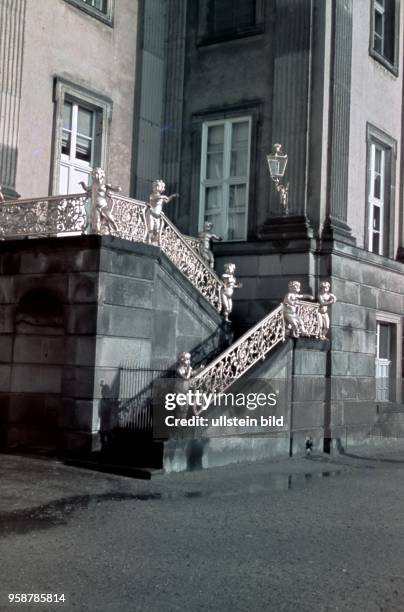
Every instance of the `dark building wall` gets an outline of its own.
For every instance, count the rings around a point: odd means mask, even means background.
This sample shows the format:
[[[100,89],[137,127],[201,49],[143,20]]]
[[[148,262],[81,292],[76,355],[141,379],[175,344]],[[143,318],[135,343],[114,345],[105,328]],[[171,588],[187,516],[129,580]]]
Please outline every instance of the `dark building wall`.
[[[197,226],[197,218],[199,198],[199,178],[201,147],[200,133],[202,121],[240,114],[253,114],[254,123],[252,127],[254,140],[257,145],[254,152],[256,163],[252,163],[253,173],[251,184],[253,190],[263,189],[268,196],[268,186],[265,182],[264,154],[269,146],[271,110],[272,74],[272,47],[270,43],[272,29],[271,12],[265,9],[264,16],[266,35],[260,34],[216,44],[206,44],[201,42],[201,27],[197,5],[205,3],[188,2],[187,28],[185,56],[183,100],[181,170],[180,192],[182,197],[176,212],[176,219],[184,230],[196,232]],[[252,210],[251,215],[255,217],[256,211]]]
[[[172,33],[177,42],[177,52],[168,58],[171,81],[166,93],[168,106],[175,100],[177,109],[182,107],[182,114],[172,118],[171,130],[182,137],[180,191],[182,198],[176,206],[175,218],[185,232],[197,231],[198,219],[201,143],[201,128],[204,121],[247,115],[252,117],[248,234],[249,239],[256,238],[268,217],[279,217],[282,213],[278,197],[269,178],[266,156],[271,151],[273,142],[282,142],[289,155],[288,178],[290,182],[290,210],[293,215],[302,216],[309,214],[314,227],[318,230],[325,214],[325,182],[326,166],[320,152],[322,142],[327,143],[327,124],[325,117],[329,107],[329,93],[326,79],[329,75],[330,43],[326,23],[332,21],[331,12],[324,3],[304,0],[282,0],[282,2],[256,2],[261,8],[257,26],[245,35],[225,35],[211,40],[204,30],[204,12],[208,2],[187,2],[187,25],[181,30],[172,29]],[[169,170],[173,151],[167,148],[163,152],[163,167]],[[312,181],[307,171],[309,162],[317,181]],[[185,48],[180,46],[185,31]],[[172,185],[177,191],[178,180]],[[236,252],[238,243],[232,243]],[[173,65],[178,69],[174,74]]]
[[[3,425],[3,444],[49,444],[73,447],[88,445],[98,430],[100,402],[104,385],[119,397],[119,366],[126,360],[154,364],[162,360],[175,365],[179,351],[195,351],[195,359],[200,360],[207,357],[207,352],[216,351],[224,339],[221,329],[222,319],[203,297],[157,248],[104,237],[81,236],[77,237],[4,242],[0,246],[1,355],[0,360],[0,418]],[[48,307],[41,312],[26,299],[34,291]]]

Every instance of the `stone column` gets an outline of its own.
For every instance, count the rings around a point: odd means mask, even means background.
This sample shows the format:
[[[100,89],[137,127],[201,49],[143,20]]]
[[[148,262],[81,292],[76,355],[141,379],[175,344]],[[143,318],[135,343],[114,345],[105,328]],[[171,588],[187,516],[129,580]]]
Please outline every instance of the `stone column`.
[[[305,215],[306,209],[307,175],[307,143],[309,112],[312,17],[312,0],[278,0],[276,8],[274,33],[275,37],[272,128],[272,141],[282,143],[289,157],[287,172],[287,179],[290,183],[289,200],[290,215]],[[281,213],[278,195],[271,189],[270,216],[277,216]]]
[[[175,193],[180,191],[180,169],[184,95],[184,76],[186,41],[187,0],[168,0],[167,21],[166,70],[165,93],[165,107],[163,121],[164,128],[162,138],[161,164],[163,176],[166,182],[168,192]],[[180,205],[176,201],[174,211]]]
[[[18,148],[19,116],[20,110],[24,36],[26,0],[0,0],[0,64],[1,68],[0,75],[0,184],[3,188],[3,192],[6,198],[18,196],[15,188]]]
[[[288,164],[285,175],[285,182],[289,182],[289,216],[283,214],[278,194],[272,184],[270,191],[268,219],[259,232],[259,238],[281,242],[288,247],[297,242],[307,245],[307,241],[313,237],[313,231],[307,216],[307,197],[309,160],[308,156],[309,146],[311,90],[311,66],[312,60],[314,0],[278,0],[275,8],[273,34],[274,44],[273,85],[273,101],[271,137],[272,142],[267,144],[269,153],[273,143],[280,142],[288,156]]]
[[[325,235],[329,237],[336,237],[354,242],[351,236],[351,230],[347,224],[348,184],[349,154],[350,122],[351,74],[352,46],[352,0],[333,0],[332,39],[333,63],[331,68],[332,72],[331,76],[332,90],[330,106],[331,129],[330,140],[330,166],[328,204],[328,217],[325,229]]]

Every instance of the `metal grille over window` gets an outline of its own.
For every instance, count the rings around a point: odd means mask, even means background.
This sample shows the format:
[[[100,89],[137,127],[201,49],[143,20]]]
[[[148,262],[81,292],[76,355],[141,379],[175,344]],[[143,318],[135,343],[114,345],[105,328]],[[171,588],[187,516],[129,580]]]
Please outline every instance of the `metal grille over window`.
[[[376,374],[376,401],[387,401],[391,400],[390,381],[391,377],[392,349],[392,342],[393,328],[392,324],[380,322],[377,322],[376,343],[376,358],[375,362]]]

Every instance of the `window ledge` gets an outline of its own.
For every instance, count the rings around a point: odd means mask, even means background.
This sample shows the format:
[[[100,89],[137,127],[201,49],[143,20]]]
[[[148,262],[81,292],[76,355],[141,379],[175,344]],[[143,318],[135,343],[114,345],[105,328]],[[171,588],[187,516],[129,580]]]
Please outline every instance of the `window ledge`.
[[[109,1],[108,4],[107,13],[103,13],[103,12],[87,4],[81,0],[64,0],[69,4],[79,9],[98,20],[107,25],[113,28],[112,6],[112,2]]]
[[[369,49],[369,54],[373,59],[381,64],[392,74],[397,78],[399,73],[398,69],[398,65],[392,63],[386,58],[382,55],[380,54],[372,48]]]

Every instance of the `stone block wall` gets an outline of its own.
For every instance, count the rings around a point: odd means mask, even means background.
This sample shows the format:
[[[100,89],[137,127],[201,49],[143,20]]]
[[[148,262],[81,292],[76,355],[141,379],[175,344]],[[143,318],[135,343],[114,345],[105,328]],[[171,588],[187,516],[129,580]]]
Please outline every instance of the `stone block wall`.
[[[236,383],[227,389],[226,393],[265,393],[277,391],[277,405],[272,408],[267,407],[250,411],[235,405],[208,407],[209,417],[224,415],[230,418],[235,416],[257,418],[259,425],[252,427],[211,427],[186,430],[178,428],[165,443],[163,462],[165,471],[180,471],[262,459],[304,454],[306,437],[311,437],[316,451],[322,451],[325,427],[327,420],[327,398],[328,380],[326,376],[327,370],[329,343],[324,341],[301,338],[297,340],[287,339],[284,344],[277,345],[264,361],[256,365]],[[283,417],[283,427],[260,427],[260,415],[267,416]]]
[[[215,267],[220,275],[223,271],[224,262],[233,262],[236,266],[236,276],[242,284],[242,288],[235,291],[234,298],[234,311],[233,318],[236,326],[243,332],[265,316],[282,301],[288,289],[288,283],[292,280],[300,280],[303,293],[312,293],[315,289],[315,258],[312,252],[276,252],[274,245],[267,243],[237,243],[237,255],[232,243],[215,245],[216,257],[216,263]]]
[[[217,351],[224,341],[222,317],[156,247],[132,243],[110,237],[76,236],[72,237],[2,242],[0,248],[0,419],[2,426],[2,445],[35,444],[73,448],[89,445],[98,432],[101,391],[107,388],[114,396],[119,389],[119,366],[126,360],[154,365],[162,361],[174,365],[180,351],[187,350],[196,353],[196,358],[202,360],[208,352]]]
[[[378,320],[393,323],[397,333],[392,351],[397,357],[390,367],[394,368],[392,384],[397,387],[397,396],[391,400],[401,401],[400,395],[402,372],[401,364],[402,344],[402,317],[404,302],[404,284],[401,263],[340,243],[336,243],[330,257],[328,274],[331,278],[332,290],[338,297],[338,301],[332,309],[330,380],[330,436],[335,440],[340,439],[341,443],[350,444],[367,440],[378,417],[378,401],[376,397],[375,361],[376,355],[376,324]]]

